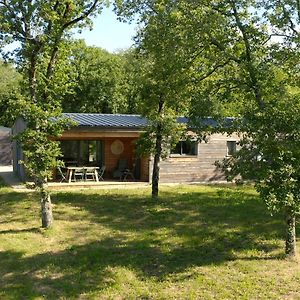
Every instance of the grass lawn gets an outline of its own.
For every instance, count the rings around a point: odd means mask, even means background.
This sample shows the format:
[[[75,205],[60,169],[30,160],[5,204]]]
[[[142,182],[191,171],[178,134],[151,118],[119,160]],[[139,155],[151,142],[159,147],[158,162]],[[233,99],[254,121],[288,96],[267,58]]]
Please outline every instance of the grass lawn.
[[[36,193],[16,193],[0,184],[0,299],[300,299],[300,270],[298,262],[284,259],[284,228],[280,217],[270,217],[264,205],[250,187],[237,188],[233,187],[184,186],[162,187],[160,200],[156,202],[149,200],[150,190],[142,189],[137,190],[109,191],[96,190],[72,192],[61,191],[53,194],[55,226],[52,230],[44,230],[40,228],[39,203]]]

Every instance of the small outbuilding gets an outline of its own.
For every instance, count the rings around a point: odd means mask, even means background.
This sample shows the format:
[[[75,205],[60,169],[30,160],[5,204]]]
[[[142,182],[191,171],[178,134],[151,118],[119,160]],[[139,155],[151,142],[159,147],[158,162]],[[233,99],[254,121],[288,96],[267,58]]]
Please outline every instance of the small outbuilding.
[[[12,164],[12,153],[11,134],[11,129],[6,127],[0,126],[0,166],[7,166]]]

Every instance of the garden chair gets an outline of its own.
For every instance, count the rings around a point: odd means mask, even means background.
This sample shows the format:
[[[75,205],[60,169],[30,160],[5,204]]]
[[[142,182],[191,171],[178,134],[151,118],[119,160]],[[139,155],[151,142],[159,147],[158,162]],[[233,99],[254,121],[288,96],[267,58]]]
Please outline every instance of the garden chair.
[[[128,164],[127,159],[119,159],[118,163],[118,167],[117,168],[113,173],[113,178],[119,178],[121,181],[124,172],[127,168],[128,170]]]
[[[98,172],[98,179],[100,180],[104,180],[103,176],[105,171],[106,167],[105,165],[102,165]]]
[[[85,169],[84,178],[87,182],[87,180],[91,180],[95,181],[95,175],[96,169],[93,167],[86,167]]]
[[[121,179],[123,179],[123,181],[127,181],[126,180],[130,175],[131,179],[135,180],[133,173],[130,169],[125,169],[123,172],[122,177],[121,175]]]
[[[74,171],[74,180],[77,181],[75,180],[79,177],[80,180],[84,180],[85,176],[85,169],[83,168],[76,168]]]
[[[66,172],[63,172],[61,168],[62,167],[57,167],[59,178],[60,176],[60,183],[65,181],[66,183],[67,181],[66,175],[67,176]]]

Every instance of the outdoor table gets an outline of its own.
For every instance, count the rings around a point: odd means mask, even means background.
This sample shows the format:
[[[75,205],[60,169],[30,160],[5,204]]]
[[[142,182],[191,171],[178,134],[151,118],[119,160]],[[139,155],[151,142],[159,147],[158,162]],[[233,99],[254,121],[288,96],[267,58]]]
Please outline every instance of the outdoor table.
[[[94,172],[95,177],[95,181],[98,182],[99,182],[98,174],[97,169],[98,171],[99,167],[83,167],[69,166],[71,167],[67,167],[67,179],[70,184],[72,180],[72,177],[75,173],[76,170],[82,170],[83,168],[84,172],[90,171],[88,172]],[[84,175],[84,180],[86,179]]]

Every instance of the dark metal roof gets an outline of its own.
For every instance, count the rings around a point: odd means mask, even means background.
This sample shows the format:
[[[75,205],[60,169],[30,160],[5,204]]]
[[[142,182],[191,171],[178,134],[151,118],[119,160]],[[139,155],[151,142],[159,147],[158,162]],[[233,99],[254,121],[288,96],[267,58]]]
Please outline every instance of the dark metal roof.
[[[226,117],[218,120],[211,117],[207,117],[205,118],[197,120],[194,120],[194,122],[190,122],[189,126],[192,128],[195,127],[197,128],[197,125],[206,128],[204,127],[221,128],[228,128],[232,126],[234,121],[234,118],[230,117]],[[177,122],[180,123],[188,124],[189,123],[189,119],[185,117],[179,117],[178,119],[177,117]]]
[[[117,128],[133,128],[138,129],[147,126],[148,120],[144,118],[139,115],[117,114],[103,114],[81,113],[64,113],[63,116],[76,122],[78,126],[89,127]],[[213,118],[208,117],[201,120],[200,123],[203,127],[208,126],[215,128],[222,125]],[[225,118],[223,121],[223,126],[228,127],[232,124],[234,118]],[[183,124],[189,124],[189,119],[185,117],[178,117],[176,122]]]
[[[113,114],[101,114],[79,113],[65,113],[62,115],[76,122],[78,126],[96,127],[129,128],[138,128],[143,127],[147,125],[147,120],[138,115]]]

